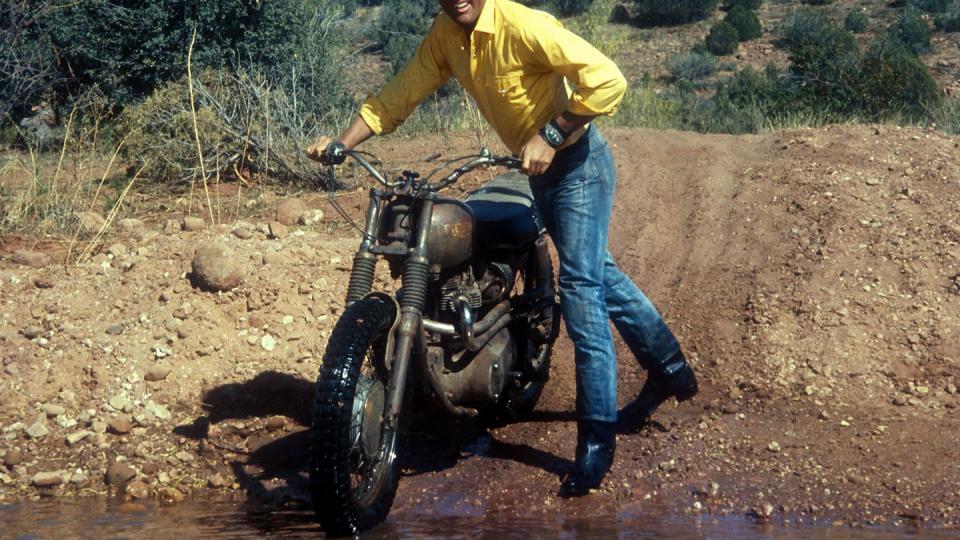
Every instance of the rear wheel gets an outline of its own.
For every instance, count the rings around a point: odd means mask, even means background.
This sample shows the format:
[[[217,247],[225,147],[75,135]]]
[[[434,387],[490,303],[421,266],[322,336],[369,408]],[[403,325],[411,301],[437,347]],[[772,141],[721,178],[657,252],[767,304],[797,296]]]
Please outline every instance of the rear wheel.
[[[342,315],[329,340],[317,384],[312,423],[312,460],[310,475],[314,509],[325,531],[331,536],[354,535],[383,521],[391,506],[397,489],[398,475],[396,457],[397,432],[385,424],[389,375],[384,358],[387,333],[397,314],[394,304],[375,298],[365,298],[354,303]]]

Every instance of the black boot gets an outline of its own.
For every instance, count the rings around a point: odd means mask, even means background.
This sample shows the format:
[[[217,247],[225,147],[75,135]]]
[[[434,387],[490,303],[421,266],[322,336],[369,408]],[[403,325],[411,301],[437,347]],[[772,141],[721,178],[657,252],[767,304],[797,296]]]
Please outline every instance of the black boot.
[[[682,352],[677,352],[664,363],[649,370],[647,379],[638,396],[618,412],[618,432],[637,432],[660,405],[670,397],[674,397],[680,402],[690,399],[698,392],[698,387],[695,374],[687,362]]]
[[[612,466],[616,443],[615,422],[605,422],[590,420],[579,420],[578,425],[578,431],[575,468],[563,481],[559,493],[560,497],[578,497],[588,494],[590,490],[598,488],[601,484],[604,477]]]

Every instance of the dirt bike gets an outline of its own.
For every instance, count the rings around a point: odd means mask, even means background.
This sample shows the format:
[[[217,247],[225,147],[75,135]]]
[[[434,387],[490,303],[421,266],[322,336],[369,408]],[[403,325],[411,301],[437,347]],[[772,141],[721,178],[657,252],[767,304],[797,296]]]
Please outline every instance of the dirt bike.
[[[486,151],[446,163],[422,179],[417,172],[405,171],[391,182],[364,157],[371,154],[342,150],[384,187],[370,189],[361,244],[353,259],[344,310],[329,338],[317,383],[313,415],[310,477],[314,508],[323,528],[330,535],[354,535],[383,521],[392,505],[399,479],[397,456],[402,414],[407,416],[411,389],[425,394],[428,402],[452,415],[517,418],[533,410],[547,379],[552,345],[557,336],[560,316],[546,234],[536,214],[527,178],[516,172],[501,175],[468,196],[465,201],[442,197],[437,193],[477,167],[501,166],[517,170],[522,163],[514,157],[496,157]],[[381,257],[387,260],[393,278],[402,277],[402,285],[396,295],[372,291],[376,264]],[[464,163],[433,184],[430,178],[458,163]]]

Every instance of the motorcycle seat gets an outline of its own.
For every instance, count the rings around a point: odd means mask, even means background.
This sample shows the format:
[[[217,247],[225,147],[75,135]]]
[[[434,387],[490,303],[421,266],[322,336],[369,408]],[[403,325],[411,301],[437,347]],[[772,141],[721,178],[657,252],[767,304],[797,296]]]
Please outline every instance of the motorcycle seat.
[[[471,209],[474,215],[476,230],[475,236],[478,247],[489,249],[513,249],[528,244],[537,238],[543,229],[537,214],[532,193],[526,176],[512,171],[496,177],[487,184],[469,195],[465,202]]]

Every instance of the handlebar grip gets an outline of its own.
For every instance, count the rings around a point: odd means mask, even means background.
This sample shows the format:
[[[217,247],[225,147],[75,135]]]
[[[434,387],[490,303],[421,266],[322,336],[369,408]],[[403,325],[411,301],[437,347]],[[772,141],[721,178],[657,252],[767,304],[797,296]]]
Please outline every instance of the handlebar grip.
[[[345,145],[338,141],[333,141],[321,152],[320,159],[321,163],[328,165],[338,165],[343,163],[347,157]]]
[[[522,167],[523,163],[521,159],[511,156],[506,156],[502,158],[499,164],[508,168],[515,169],[519,169]]]

